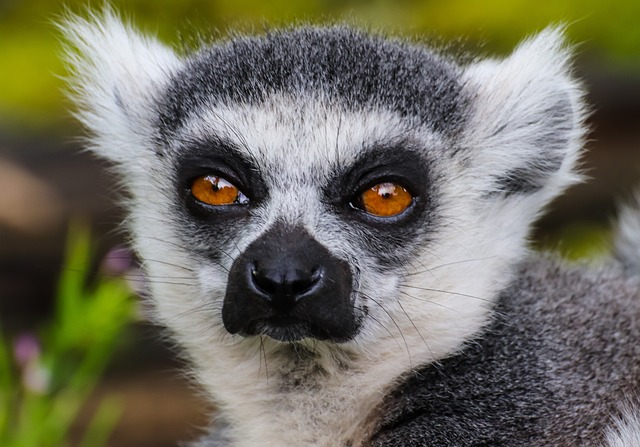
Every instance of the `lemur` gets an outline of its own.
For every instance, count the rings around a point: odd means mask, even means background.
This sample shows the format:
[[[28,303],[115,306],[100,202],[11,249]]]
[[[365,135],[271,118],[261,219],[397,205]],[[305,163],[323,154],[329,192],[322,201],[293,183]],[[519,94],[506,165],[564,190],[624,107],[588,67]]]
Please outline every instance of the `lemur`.
[[[571,54],[560,28],[549,28],[522,42],[508,58],[461,61],[418,43],[342,25],[285,27],[254,36],[236,34],[186,55],[174,50],[105,11],[86,18],[70,17],[64,22],[77,116],[89,131],[89,149],[112,162],[126,192],[127,228],[149,279],[154,320],[167,327],[192,364],[193,375],[219,410],[208,432],[194,447],[308,446],[343,447],[376,446],[640,446],[640,413],[637,408],[640,376],[640,282],[634,269],[614,258],[604,266],[576,265],[527,249],[530,229],[547,204],[581,177],[577,167],[586,133],[584,88],[572,73]]]

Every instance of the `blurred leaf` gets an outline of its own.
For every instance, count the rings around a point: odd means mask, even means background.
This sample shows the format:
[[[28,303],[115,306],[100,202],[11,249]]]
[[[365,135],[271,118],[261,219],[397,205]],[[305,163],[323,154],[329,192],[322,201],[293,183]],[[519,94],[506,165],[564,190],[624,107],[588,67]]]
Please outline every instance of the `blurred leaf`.
[[[7,341],[0,336],[0,441],[1,447],[61,447],[69,444],[69,431],[99,380],[134,313],[134,304],[131,291],[122,277],[98,277],[90,282],[91,246],[88,227],[76,222],[69,230],[65,266],[61,272],[54,319],[39,331],[39,337],[30,333],[19,339],[31,342],[23,345],[24,359],[12,358]],[[112,400],[101,405],[85,434],[83,445],[97,447],[105,441],[120,413],[119,406]],[[10,374],[12,370],[19,371],[20,377]]]
[[[0,328],[0,445],[3,445],[3,440],[9,428],[11,412],[14,404],[15,380],[12,369],[13,369],[11,358],[11,354],[9,350],[9,345],[3,335],[1,326]]]
[[[80,447],[93,447],[105,445],[109,437],[113,431],[122,413],[122,405],[119,400],[112,397],[102,401],[97,412],[93,417],[91,422],[79,446]]]
[[[74,343],[84,339],[84,324],[86,320],[83,315],[87,303],[83,302],[87,271],[90,267],[90,241],[87,226],[77,222],[71,225],[68,233],[64,268],[61,273],[58,289],[58,303],[54,320],[55,327],[52,331],[55,338],[56,349],[63,350],[72,348]]]

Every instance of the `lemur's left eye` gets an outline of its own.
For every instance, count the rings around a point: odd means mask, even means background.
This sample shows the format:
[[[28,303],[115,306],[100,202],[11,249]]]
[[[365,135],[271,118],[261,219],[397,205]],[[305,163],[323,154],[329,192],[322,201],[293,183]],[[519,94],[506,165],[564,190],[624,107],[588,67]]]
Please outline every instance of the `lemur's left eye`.
[[[190,191],[195,198],[199,201],[209,205],[216,206],[240,204],[247,204],[249,200],[237,187],[228,181],[221,177],[213,175],[205,175],[195,179],[191,185]]]
[[[414,199],[413,195],[401,185],[391,182],[383,182],[375,185],[367,189],[359,196],[355,206],[372,215],[379,217],[391,217],[399,214],[406,210],[413,203]]]

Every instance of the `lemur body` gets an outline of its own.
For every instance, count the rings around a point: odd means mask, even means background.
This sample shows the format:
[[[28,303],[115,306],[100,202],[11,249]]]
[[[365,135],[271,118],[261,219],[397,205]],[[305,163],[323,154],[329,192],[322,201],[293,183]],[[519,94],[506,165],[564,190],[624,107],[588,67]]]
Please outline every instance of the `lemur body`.
[[[236,37],[183,58],[151,38],[143,37],[108,13],[89,21],[71,18],[64,27],[77,52],[70,52],[80,119],[90,129],[92,150],[113,162],[130,197],[128,227],[149,276],[155,319],[170,329],[193,363],[194,375],[220,409],[220,421],[197,446],[503,446],[602,445],[608,432],[610,445],[632,445],[640,436],[633,406],[640,374],[638,281],[615,260],[605,268],[571,267],[527,251],[526,240],[531,224],[550,200],[580,177],[574,172],[585,132],[583,90],[570,74],[569,57],[558,30],[548,30],[522,44],[509,58],[460,65],[421,46],[374,36],[345,27],[306,27],[272,32],[262,37]]]

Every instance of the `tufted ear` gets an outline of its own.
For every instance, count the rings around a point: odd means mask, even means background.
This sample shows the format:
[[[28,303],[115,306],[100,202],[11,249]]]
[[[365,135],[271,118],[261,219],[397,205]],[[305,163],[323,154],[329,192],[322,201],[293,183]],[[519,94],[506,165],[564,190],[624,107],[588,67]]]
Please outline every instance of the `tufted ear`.
[[[93,149],[101,155],[118,163],[130,161],[144,146],[143,142],[148,141],[152,134],[154,121],[153,111],[158,95],[173,72],[181,66],[182,62],[174,52],[155,39],[143,36],[124,23],[111,10],[107,9],[102,13],[86,19],[71,15],[59,25],[67,41],[66,57],[71,73],[71,96],[78,108],[76,115],[92,134]]]
[[[486,196],[495,198],[530,197],[539,203],[531,208],[537,211],[562,190],[579,179],[575,169],[586,131],[584,122],[586,114],[582,88],[572,75],[569,49],[564,45],[562,29],[549,28],[523,43],[507,58],[501,61],[484,61],[466,68],[469,89],[473,89],[474,107],[466,142],[474,153],[476,173],[485,190]]]

